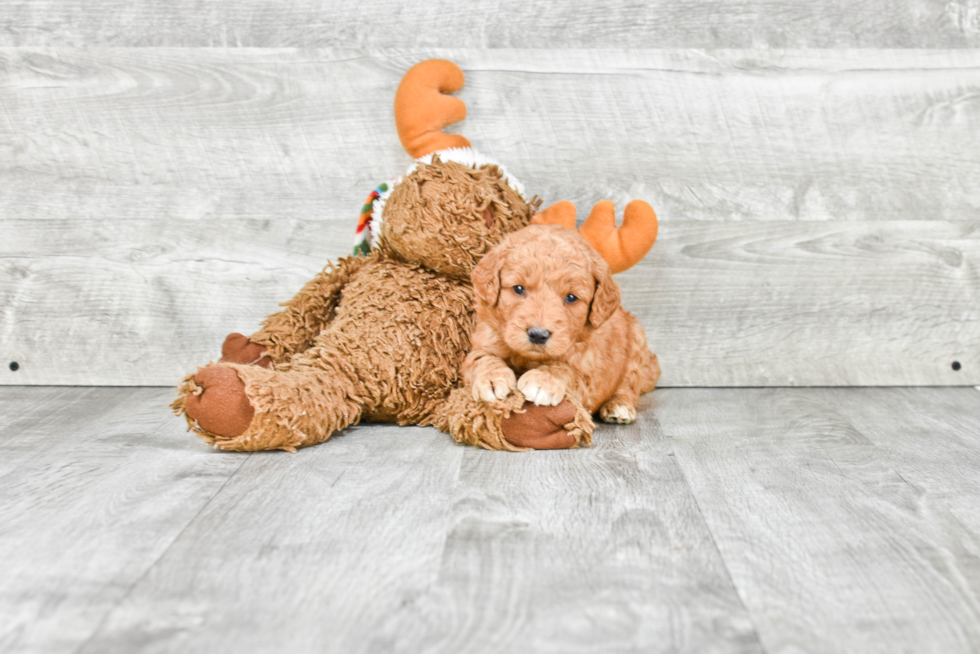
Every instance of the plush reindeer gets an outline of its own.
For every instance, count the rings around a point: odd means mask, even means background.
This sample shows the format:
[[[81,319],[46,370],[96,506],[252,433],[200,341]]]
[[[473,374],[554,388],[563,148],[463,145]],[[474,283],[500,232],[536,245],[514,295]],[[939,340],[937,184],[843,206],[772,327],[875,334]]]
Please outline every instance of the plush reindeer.
[[[370,236],[367,255],[346,257],[322,271],[249,337],[234,333],[225,339],[221,358],[182,379],[173,409],[186,417],[190,429],[217,447],[228,450],[294,449],[326,441],[333,433],[362,420],[436,426],[460,441],[493,449],[522,449],[585,444],[593,428],[587,410],[568,402],[548,407],[530,405],[517,396],[495,403],[478,402],[452,391],[459,384],[459,368],[471,345],[474,297],[469,275],[486,252],[509,234],[527,225],[541,203],[536,197],[527,199],[520,184],[499,165],[473,151],[466,137],[441,133],[442,128],[465,118],[465,103],[446,94],[463,88],[463,72],[452,62],[431,59],[415,66],[405,74],[395,97],[395,120],[402,145],[417,162],[389,188],[380,187],[361,226]],[[614,231],[602,237],[629,249],[632,240]]]

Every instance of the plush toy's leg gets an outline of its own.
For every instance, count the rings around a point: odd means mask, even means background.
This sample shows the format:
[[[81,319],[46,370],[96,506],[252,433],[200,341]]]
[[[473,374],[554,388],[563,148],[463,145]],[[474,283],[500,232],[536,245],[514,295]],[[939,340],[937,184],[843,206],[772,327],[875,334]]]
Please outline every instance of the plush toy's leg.
[[[347,257],[339,260],[336,265],[331,264],[310,281],[290,300],[282,305],[284,309],[267,317],[263,322],[260,330],[248,337],[247,341],[257,346],[266,348],[264,352],[276,366],[286,362],[295,355],[304,352],[315,344],[316,340],[332,320],[344,288],[363,267],[373,265],[377,260],[377,254],[367,256]]]
[[[185,378],[178,390],[179,396],[172,406],[176,414],[184,414],[191,430],[220,449],[243,451],[282,449],[291,451],[327,440],[335,432],[357,422],[363,414],[362,406],[356,401],[358,394],[354,382],[333,370],[300,370],[276,371],[252,365],[222,364],[208,366]]]
[[[198,373],[184,380],[188,392],[181,394],[182,410],[189,419],[196,421],[202,431],[220,438],[231,438],[246,432],[254,416],[254,411],[245,392],[245,385],[233,368],[220,365],[203,367]]]
[[[567,400],[556,406],[537,406],[527,402],[520,393],[513,393],[505,399],[493,402],[475,401],[469,388],[461,388],[453,391],[436,418],[422,424],[432,424],[449,433],[458,442],[496,450],[523,451],[533,449],[564,449],[590,445],[594,424],[587,410]]]
[[[523,413],[514,413],[501,421],[501,429],[506,439],[512,444],[537,450],[554,449],[567,449],[590,445],[594,425],[587,411],[567,400],[556,406],[539,406],[526,401],[523,406]]]
[[[246,365],[257,365],[264,368],[271,368],[272,360],[265,346],[252,341],[247,337],[239,333],[232,333],[227,336],[222,347],[222,356],[219,362]]]

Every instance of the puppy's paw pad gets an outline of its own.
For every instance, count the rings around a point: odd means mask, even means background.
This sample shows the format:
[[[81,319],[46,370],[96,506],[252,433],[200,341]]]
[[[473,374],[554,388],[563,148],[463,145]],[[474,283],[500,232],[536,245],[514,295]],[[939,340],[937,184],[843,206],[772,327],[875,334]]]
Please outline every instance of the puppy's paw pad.
[[[600,416],[603,421],[607,423],[620,424],[631,424],[635,421],[637,416],[635,407],[625,404],[617,403],[615,404],[608,404],[603,406],[600,412]]]
[[[535,369],[525,373],[517,383],[517,387],[524,395],[527,401],[539,406],[556,406],[564,400],[566,389],[564,383],[545,372]]]

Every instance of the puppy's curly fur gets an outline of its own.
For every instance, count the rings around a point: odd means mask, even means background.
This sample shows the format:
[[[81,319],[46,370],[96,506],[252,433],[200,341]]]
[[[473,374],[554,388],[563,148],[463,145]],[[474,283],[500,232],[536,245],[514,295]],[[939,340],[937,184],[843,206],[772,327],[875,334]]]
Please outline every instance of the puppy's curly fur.
[[[570,397],[606,422],[630,423],[635,420],[638,395],[654,390],[660,374],[657,358],[649,349],[643,329],[635,317],[620,307],[620,290],[607,263],[577,231],[554,225],[532,225],[510,235],[488,253],[472,273],[476,300],[477,323],[473,335],[473,349],[462,365],[462,375],[475,400],[491,402],[505,398],[516,390],[537,405],[553,406]]]

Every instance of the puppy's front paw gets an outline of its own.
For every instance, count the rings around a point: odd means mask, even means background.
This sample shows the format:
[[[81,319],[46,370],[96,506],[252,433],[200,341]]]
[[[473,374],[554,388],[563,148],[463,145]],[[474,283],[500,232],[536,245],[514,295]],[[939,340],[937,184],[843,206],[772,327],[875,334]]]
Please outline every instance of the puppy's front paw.
[[[566,388],[564,382],[539,369],[533,369],[523,374],[517,384],[517,388],[523,392],[527,401],[540,406],[555,406],[562,402],[565,396]]]
[[[600,410],[600,416],[603,421],[607,423],[622,424],[632,424],[637,419],[636,407],[625,401],[617,399],[613,399],[602,406]]]
[[[472,393],[475,400],[480,401],[492,402],[498,399],[505,399],[517,385],[516,375],[510,368],[501,367],[476,377],[473,382]]]

